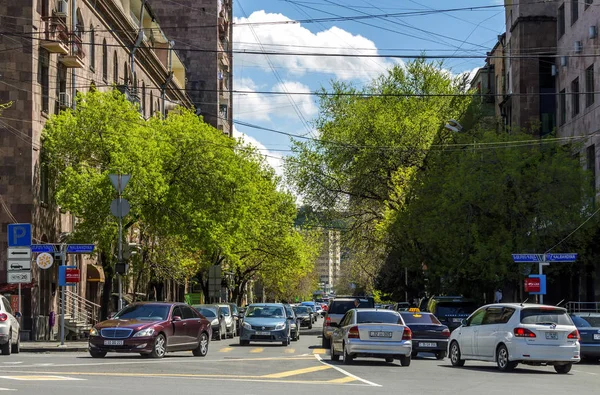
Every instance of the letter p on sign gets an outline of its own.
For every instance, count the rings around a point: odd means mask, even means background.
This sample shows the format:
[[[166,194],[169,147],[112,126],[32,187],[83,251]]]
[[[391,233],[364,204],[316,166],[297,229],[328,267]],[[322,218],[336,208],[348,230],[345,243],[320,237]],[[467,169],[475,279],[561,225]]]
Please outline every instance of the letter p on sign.
[[[7,229],[8,237],[8,247],[31,247],[32,237],[31,224],[9,224]]]

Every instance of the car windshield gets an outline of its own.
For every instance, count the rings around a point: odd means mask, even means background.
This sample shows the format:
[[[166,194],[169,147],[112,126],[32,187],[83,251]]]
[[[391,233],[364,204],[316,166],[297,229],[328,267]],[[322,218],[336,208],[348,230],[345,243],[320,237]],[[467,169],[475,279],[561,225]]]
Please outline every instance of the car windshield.
[[[360,324],[374,323],[397,324],[403,324],[401,317],[397,314],[393,312],[375,311],[358,311],[357,316],[357,323]]]
[[[283,308],[275,306],[251,306],[245,315],[247,317],[277,318],[284,318]]]
[[[216,310],[211,309],[207,308],[196,308],[198,312],[207,318],[216,318]]]
[[[227,317],[227,316],[231,315],[229,313],[229,309],[230,308],[221,306],[220,309],[222,314]]]
[[[600,316],[584,316],[572,315],[571,317],[575,325],[579,328],[597,327],[600,328]]]
[[[310,310],[308,307],[302,306],[297,306],[299,307],[294,307],[293,310],[298,314],[309,314]]]
[[[416,313],[401,313],[401,315],[404,320],[406,324],[426,324],[441,325],[440,321],[432,314],[423,313],[419,313],[415,312]]]
[[[355,300],[337,300],[332,302],[331,306],[329,306],[328,313],[331,314],[345,314],[349,310],[357,307],[355,304]],[[359,308],[365,308],[369,307],[368,304],[368,300],[364,299],[359,301]]]
[[[293,309],[291,307],[287,306],[285,306],[286,313],[288,317],[289,317],[293,316],[294,312],[293,314]]]
[[[473,303],[469,302],[448,302],[444,303],[439,303],[436,307],[436,311],[432,313],[438,316],[466,315],[470,315],[477,309],[477,305]]]
[[[537,324],[542,325],[546,324],[567,325],[574,325],[568,314],[564,310],[551,308],[528,308],[521,311],[521,323],[526,324]]]
[[[114,318],[119,319],[132,319],[153,321],[166,320],[169,314],[170,306],[166,305],[140,304],[142,305],[130,305],[125,308],[118,313]]]

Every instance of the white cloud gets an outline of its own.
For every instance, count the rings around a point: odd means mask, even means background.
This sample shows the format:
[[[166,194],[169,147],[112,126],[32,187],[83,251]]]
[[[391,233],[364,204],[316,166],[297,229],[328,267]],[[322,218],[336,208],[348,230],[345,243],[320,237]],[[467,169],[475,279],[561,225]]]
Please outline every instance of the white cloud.
[[[292,21],[282,14],[268,13],[264,11],[256,11],[247,18],[236,18],[237,25],[234,29],[234,49],[239,50],[277,52],[310,53],[334,53],[351,55],[362,54],[379,54],[374,42],[359,35],[355,35],[337,27],[314,33],[297,23],[264,25],[242,25],[244,23]],[[354,79],[369,80],[385,72],[394,63],[382,58],[370,58],[350,56],[346,57],[301,56],[278,56],[272,55],[268,57],[273,67],[284,67],[291,74],[299,76],[312,72],[330,74],[341,80],[350,80]],[[266,57],[261,54],[238,54],[236,56],[236,63],[248,61],[260,65],[266,71],[270,71],[271,67]]]
[[[246,134],[241,132],[234,126],[233,131],[233,137],[237,139],[241,139],[245,144],[253,147],[257,149],[260,153],[264,155],[267,163],[273,168],[278,176],[283,176],[283,157],[281,154],[269,151],[263,144],[254,138]]]

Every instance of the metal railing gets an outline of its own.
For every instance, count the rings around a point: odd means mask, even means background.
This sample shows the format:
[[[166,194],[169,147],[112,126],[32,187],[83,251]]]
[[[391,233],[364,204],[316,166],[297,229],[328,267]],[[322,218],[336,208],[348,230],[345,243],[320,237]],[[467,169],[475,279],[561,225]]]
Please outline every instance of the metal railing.
[[[65,316],[70,316],[72,320],[83,325],[91,327],[97,323],[100,311],[100,305],[94,303],[69,290],[64,290],[65,294],[65,301],[64,312]]]
[[[568,302],[566,305],[567,310],[571,313],[578,313],[587,312],[600,313],[600,302]]]

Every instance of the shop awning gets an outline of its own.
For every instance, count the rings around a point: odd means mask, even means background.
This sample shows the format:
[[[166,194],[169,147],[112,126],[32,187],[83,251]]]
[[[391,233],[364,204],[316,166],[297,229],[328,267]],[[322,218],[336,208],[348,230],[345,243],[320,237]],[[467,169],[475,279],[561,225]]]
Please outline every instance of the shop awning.
[[[103,283],[105,282],[105,277],[103,269],[101,266],[96,265],[89,263],[91,264],[87,264],[87,282],[90,283],[96,282]]]

